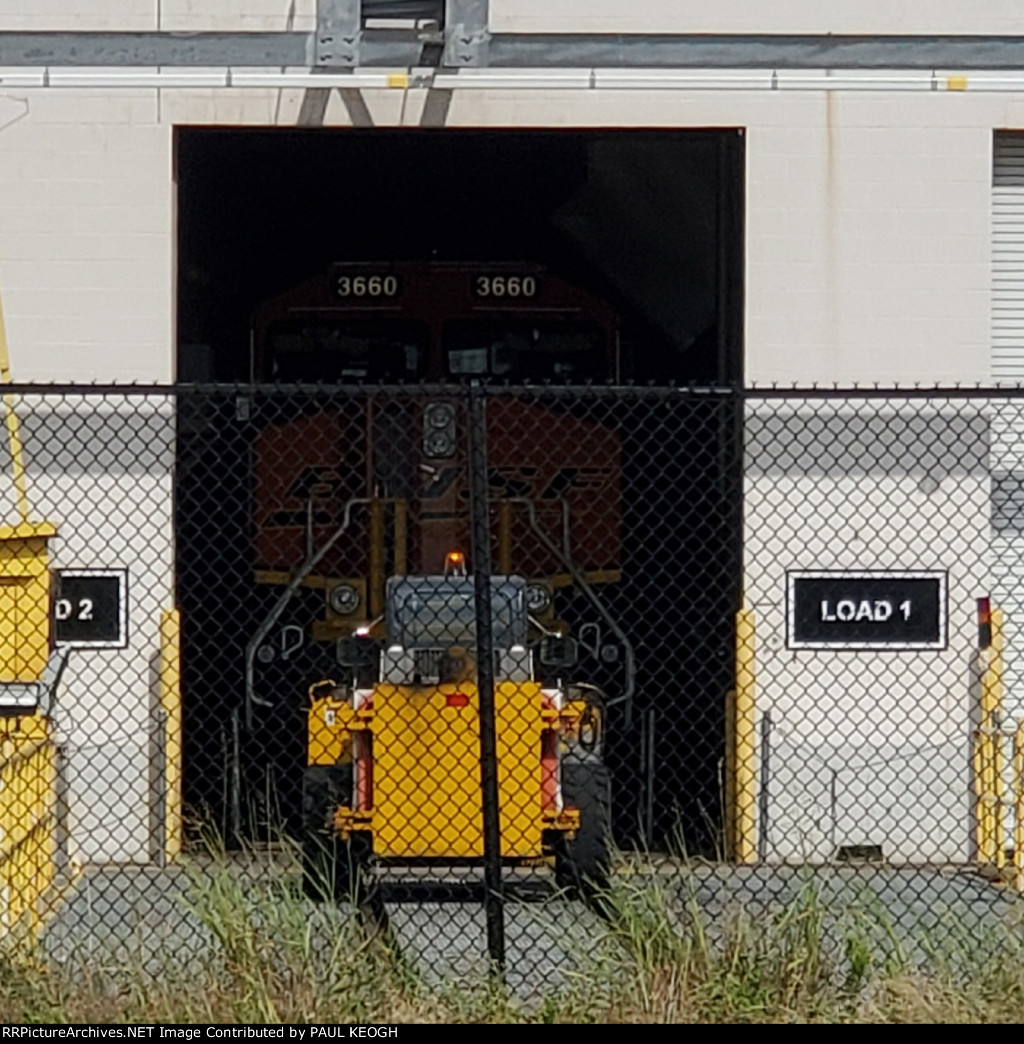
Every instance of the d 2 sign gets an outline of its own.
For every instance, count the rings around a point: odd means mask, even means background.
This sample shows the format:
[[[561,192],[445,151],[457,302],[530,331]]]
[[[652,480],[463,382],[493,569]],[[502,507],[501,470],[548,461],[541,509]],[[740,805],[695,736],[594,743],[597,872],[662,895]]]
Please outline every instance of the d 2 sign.
[[[809,571],[787,573],[787,647],[795,649],[900,650],[942,649],[946,647],[947,576],[945,572],[877,572]]]
[[[123,569],[84,569],[57,571],[55,580],[52,610],[55,641],[58,646],[88,648],[124,648],[127,644],[127,571]]]

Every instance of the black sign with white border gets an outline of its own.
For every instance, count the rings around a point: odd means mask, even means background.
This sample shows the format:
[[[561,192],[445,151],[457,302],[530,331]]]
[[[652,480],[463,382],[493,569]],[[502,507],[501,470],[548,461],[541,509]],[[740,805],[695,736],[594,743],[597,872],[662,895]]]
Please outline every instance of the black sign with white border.
[[[938,650],[947,648],[947,573],[943,571],[789,571],[786,575],[787,648],[861,651]]]
[[[127,601],[128,571],[122,568],[98,569],[68,569],[56,571],[52,607],[55,641],[58,647],[123,649],[128,645],[128,624]]]

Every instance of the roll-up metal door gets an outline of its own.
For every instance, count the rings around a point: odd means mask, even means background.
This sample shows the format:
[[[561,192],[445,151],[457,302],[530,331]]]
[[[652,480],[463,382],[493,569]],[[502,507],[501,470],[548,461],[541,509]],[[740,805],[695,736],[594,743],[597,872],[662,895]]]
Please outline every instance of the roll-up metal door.
[[[991,428],[993,601],[1006,615],[1006,712],[1011,715],[1024,715],[1024,400],[1011,400],[994,403]],[[992,339],[991,372],[994,383],[1024,386],[1024,133],[999,132],[995,136],[994,148],[992,214]]]

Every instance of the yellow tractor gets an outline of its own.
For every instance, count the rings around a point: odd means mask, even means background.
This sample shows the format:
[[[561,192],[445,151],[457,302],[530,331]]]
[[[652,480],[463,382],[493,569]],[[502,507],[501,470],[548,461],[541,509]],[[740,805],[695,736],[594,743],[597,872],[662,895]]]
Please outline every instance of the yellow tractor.
[[[369,887],[373,862],[421,865],[474,864],[484,857],[479,690],[476,677],[474,579],[465,575],[463,555],[448,554],[443,576],[394,576],[387,582],[385,619],[337,642],[338,677],[311,686],[308,722],[308,760],[303,789],[303,868],[306,893],[315,898],[358,898]],[[551,864],[557,884],[578,893],[602,886],[607,879],[610,836],[609,781],[602,752],[604,709],[598,689],[568,683],[568,672],[577,659],[574,639],[539,631],[529,612],[526,580],[512,575],[491,579],[495,721],[501,857],[505,866]]]

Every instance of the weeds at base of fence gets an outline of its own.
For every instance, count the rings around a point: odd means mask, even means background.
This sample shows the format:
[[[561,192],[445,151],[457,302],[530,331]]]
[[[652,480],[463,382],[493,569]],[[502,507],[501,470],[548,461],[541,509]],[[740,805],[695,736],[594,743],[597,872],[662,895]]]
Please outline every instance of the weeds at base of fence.
[[[217,861],[191,871],[186,902],[210,941],[201,956],[183,962],[171,959],[159,974],[134,962],[46,961],[22,947],[0,951],[0,1021],[23,1022],[482,1022],[1017,1022],[1024,1018],[1024,940],[1019,929],[1007,929],[1001,938],[920,939],[924,961],[913,961],[880,910],[862,906],[847,916],[841,937],[827,931],[831,911],[810,875],[793,898],[761,916],[739,909],[712,921],[685,883],[662,884],[650,878],[618,881],[604,898],[608,920],[592,920],[583,934],[565,944],[565,964],[550,977],[550,986],[525,997],[489,985],[485,980],[453,982],[428,977],[380,937],[368,933],[347,906],[311,905],[291,877],[254,884]],[[530,907],[529,916],[543,919],[551,912],[542,905]]]

